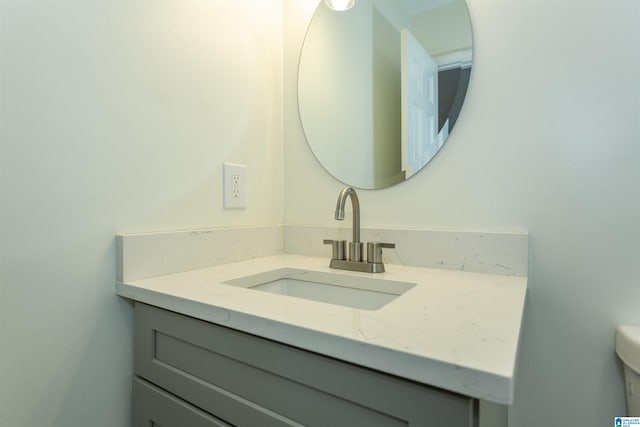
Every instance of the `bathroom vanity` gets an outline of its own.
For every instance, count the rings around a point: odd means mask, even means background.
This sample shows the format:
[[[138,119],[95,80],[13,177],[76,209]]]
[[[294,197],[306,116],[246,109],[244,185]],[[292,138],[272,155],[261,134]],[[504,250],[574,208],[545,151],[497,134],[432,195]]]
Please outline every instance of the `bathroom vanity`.
[[[431,425],[474,426],[477,415],[476,399],[434,388],[311,352],[144,304],[135,303],[135,336],[134,425],[143,426],[153,422],[163,426],[301,426],[427,426]]]
[[[133,236],[119,237],[120,271],[117,293],[135,302],[135,374],[133,390],[134,425],[191,426],[279,426],[283,425],[352,426],[434,425],[477,426],[479,401],[505,405],[512,403],[519,336],[526,291],[526,277],[419,267],[387,263],[385,273],[375,274],[329,269],[328,258],[284,253],[241,260],[230,259],[213,266],[169,273],[138,265],[146,246],[148,255],[166,266],[168,252],[158,249],[158,240],[140,246]],[[345,296],[333,296],[334,302],[321,302],[308,295],[292,296],[280,291],[258,290],[264,282],[280,282],[285,276],[352,290],[358,300],[369,301],[366,292],[389,294],[388,299],[355,309]],[[192,240],[209,236],[205,232],[183,235]],[[179,246],[179,238],[163,238]]]

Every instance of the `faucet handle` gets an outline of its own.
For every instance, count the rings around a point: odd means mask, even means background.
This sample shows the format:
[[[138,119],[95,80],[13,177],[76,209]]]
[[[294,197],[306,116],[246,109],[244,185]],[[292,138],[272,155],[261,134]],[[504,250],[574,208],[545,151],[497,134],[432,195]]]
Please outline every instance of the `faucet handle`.
[[[346,242],[345,240],[338,240],[324,239],[322,244],[332,245],[332,259],[344,260],[346,258],[345,254]]]
[[[395,248],[395,243],[375,242],[367,242],[367,262],[377,264],[382,263],[382,248]]]

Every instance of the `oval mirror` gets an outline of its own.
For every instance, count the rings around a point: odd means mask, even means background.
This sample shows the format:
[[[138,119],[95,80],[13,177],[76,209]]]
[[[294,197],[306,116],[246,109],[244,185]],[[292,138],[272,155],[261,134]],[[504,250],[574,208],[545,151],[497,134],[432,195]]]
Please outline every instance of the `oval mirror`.
[[[469,14],[464,0],[356,0],[355,5],[347,11],[334,11],[321,1],[313,16],[304,41],[299,64],[298,85],[299,113],[306,138],[315,156],[327,171],[345,184],[364,189],[384,188],[404,181],[422,169],[440,149],[455,125],[464,100],[470,77],[472,54],[472,34]]]

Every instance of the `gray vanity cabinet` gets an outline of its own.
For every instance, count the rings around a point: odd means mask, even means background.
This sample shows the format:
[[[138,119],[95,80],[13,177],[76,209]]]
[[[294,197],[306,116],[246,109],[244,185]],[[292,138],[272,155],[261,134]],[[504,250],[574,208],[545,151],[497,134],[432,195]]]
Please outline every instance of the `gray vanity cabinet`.
[[[135,304],[135,374],[133,393],[134,426],[190,427],[211,426],[266,427],[272,426],[367,427],[409,426],[413,427],[446,426],[477,426],[477,400],[468,397],[416,383],[331,358],[140,303]]]
[[[171,426],[196,427],[230,427],[230,425],[197,408],[161,389],[137,377],[133,381],[133,426],[139,426],[152,427]]]

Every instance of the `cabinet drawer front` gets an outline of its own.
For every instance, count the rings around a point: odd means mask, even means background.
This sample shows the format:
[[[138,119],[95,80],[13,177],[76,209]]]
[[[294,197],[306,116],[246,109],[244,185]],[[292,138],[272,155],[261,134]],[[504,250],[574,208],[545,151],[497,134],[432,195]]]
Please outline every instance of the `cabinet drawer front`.
[[[136,302],[135,370],[137,374],[232,424],[240,426],[380,426],[467,426],[473,417],[474,403],[470,398],[415,383],[244,333]]]
[[[134,378],[133,383],[133,427],[183,427],[187,426],[192,427],[234,427],[198,409],[139,378]]]

